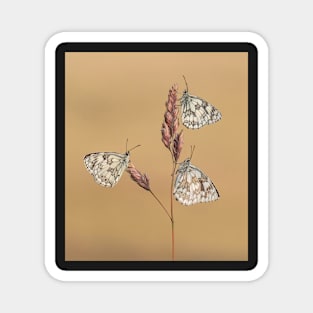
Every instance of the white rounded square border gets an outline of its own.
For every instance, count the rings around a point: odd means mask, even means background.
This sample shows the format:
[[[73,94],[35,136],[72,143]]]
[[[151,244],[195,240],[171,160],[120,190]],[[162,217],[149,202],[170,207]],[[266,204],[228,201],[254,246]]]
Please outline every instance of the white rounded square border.
[[[260,35],[250,32],[64,32],[53,35],[47,42],[45,48],[45,248],[45,266],[48,272],[53,278],[63,281],[252,281],[258,279],[266,272],[268,265],[268,47],[265,41]],[[228,42],[232,43],[241,42],[251,43],[257,48],[258,57],[258,190],[258,262],[255,268],[248,270],[237,270],[231,271],[227,270],[173,271],[94,271],[69,271],[58,269],[55,260],[55,139],[55,53],[57,46],[65,42],[218,42]]]

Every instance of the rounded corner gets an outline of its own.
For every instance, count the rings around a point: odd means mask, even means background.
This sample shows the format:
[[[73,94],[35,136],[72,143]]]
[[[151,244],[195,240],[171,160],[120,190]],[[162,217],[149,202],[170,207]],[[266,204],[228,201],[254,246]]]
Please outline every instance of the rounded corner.
[[[68,33],[66,32],[59,32],[50,36],[47,40],[45,44],[45,50],[47,51],[51,51],[51,50],[55,51],[57,50],[65,44],[68,38],[67,38]]]
[[[263,36],[256,32],[248,32],[248,43],[257,51],[260,49],[267,51],[269,50],[269,46],[266,40]]]
[[[252,271],[258,266],[259,262],[256,256],[254,257],[256,258],[254,258],[248,262],[248,267],[245,269],[248,271]]]
[[[63,282],[65,281],[64,276],[64,270],[63,270],[58,266],[56,262],[44,262],[44,266],[47,273],[50,277],[57,281]]]
[[[267,272],[269,267],[269,263],[268,260],[260,262],[257,261],[254,267],[249,270],[249,281],[256,281],[264,277],[264,276]]]

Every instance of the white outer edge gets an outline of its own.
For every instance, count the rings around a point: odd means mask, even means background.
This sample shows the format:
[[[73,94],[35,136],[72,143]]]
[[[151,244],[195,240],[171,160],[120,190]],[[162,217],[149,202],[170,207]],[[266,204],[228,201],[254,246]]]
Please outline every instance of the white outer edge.
[[[64,32],[53,35],[46,44],[45,49],[45,265],[49,274],[56,279],[63,281],[252,281],[258,279],[266,272],[268,265],[268,47],[265,41],[260,35],[250,32]],[[258,264],[254,269],[247,271],[65,271],[58,268],[55,262],[55,132],[55,50],[58,45],[65,42],[248,42],[256,46],[258,53],[258,160],[259,164],[258,172]]]

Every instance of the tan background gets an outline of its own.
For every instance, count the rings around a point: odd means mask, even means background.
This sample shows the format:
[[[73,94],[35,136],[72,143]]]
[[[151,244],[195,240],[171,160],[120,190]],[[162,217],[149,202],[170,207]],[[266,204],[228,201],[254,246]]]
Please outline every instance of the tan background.
[[[66,260],[171,260],[171,225],[168,218],[150,193],[137,186],[125,171],[119,183],[113,188],[106,188],[96,184],[84,166],[83,157],[90,152],[110,151],[124,153],[126,140],[129,139],[129,148],[138,144],[143,145],[131,152],[131,159],[138,169],[148,174],[153,190],[168,208],[170,203],[170,182],[171,160],[169,152],[162,143],[160,130],[169,88],[176,82],[181,93],[185,88],[182,75],[186,76],[189,86],[189,93],[205,99],[217,107],[222,113],[222,121],[195,131],[184,128],[184,147],[180,161],[190,156],[190,145],[197,146],[191,161],[212,179],[221,196],[217,202],[185,206],[174,201],[176,260],[248,260],[247,208],[247,167],[248,163],[247,133],[248,59],[246,53],[72,53],[66,53],[66,241]]]

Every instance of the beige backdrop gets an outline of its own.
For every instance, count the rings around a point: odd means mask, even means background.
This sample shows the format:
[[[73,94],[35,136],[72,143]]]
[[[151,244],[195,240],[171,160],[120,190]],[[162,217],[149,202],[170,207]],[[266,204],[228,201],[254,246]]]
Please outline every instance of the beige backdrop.
[[[160,131],[169,88],[176,82],[181,93],[185,88],[182,75],[186,76],[189,87],[189,93],[204,98],[222,112],[222,120],[215,124],[196,130],[188,130],[183,125],[185,142],[180,161],[190,156],[190,145],[197,146],[191,161],[210,177],[219,191],[221,197],[217,202],[185,206],[174,201],[176,260],[248,260],[248,204],[247,199],[248,179],[247,115],[248,101],[248,53],[66,53],[66,195],[66,260],[171,260],[171,224],[167,216],[149,192],[137,186],[125,172],[119,183],[113,189],[99,186],[84,167],[83,159],[86,154],[103,151],[125,153],[125,142],[129,139],[128,147],[142,144],[131,153],[131,159],[138,169],[148,174],[153,190],[168,208],[170,203],[170,184],[171,156],[161,141]]]

